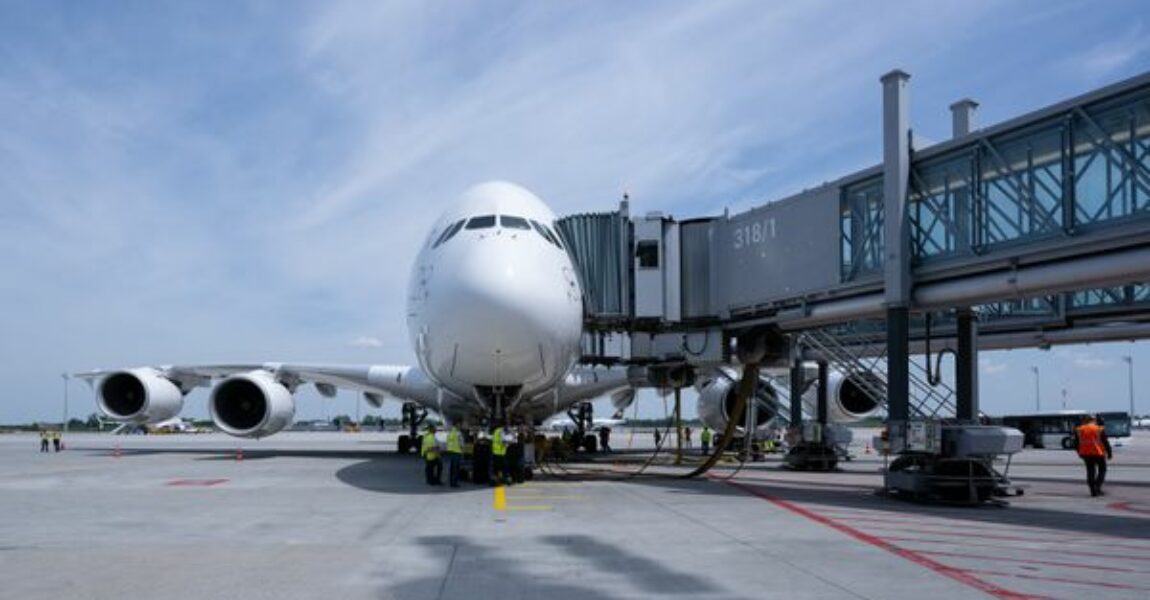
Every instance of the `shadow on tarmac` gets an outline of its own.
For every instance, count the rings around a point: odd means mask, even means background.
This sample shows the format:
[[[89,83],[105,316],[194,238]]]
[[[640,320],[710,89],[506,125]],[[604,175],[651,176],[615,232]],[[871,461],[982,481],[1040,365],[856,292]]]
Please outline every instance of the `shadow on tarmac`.
[[[990,506],[960,507],[913,503],[875,495],[875,486],[813,481],[796,482],[745,478],[732,480],[740,486],[753,487],[767,496],[803,505],[817,511],[817,505],[892,513],[931,516],[982,523],[1033,527],[1079,534],[1097,534],[1141,540],[1150,539],[1150,520],[1143,517],[1110,515],[1029,507],[1016,504],[1006,509]],[[362,461],[341,468],[335,474],[336,480],[358,489],[379,493],[418,495],[467,492],[489,489],[486,485],[473,485],[465,481],[459,489],[445,486],[431,488],[423,483],[423,464],[413,455],[404,456],[376,450],[336,450],[251,449],[244,447],[244,460],[258,460],[277,457],[358,459]],[[720,472],[713,479],[687,480],[647,474],[627,480],[628,484],[654,486],[684,494],[747,495],[745,491],[723,483],[724,477]],[[200,455],[197,460],[216,461],[235,461],[235,448],[121,449],[122,457],[162,454]],[[597,480],[620,481],[619,477],[578,476],[554,477],[542,475],[540,480],[561,481]],[[105,448],[74,447],[71,451],[87,451],[96,456],[113,456],[115,451]],[[1078,480],[1059,478],[1011,477],[1016,480],[1076,483]],[[1142,482],[1124,482],[1111,484],[1116,487],[1150,485]]]
[[[922,504],[882,497],[874,493],[873,488],[857,487],[858,493],[851,493],[841,484],[805,483],[800,486],[742,479],[737,481],[737,485],[755,489],[765,496],[801,505],[817,513],[820,506],[896,513],[901,516],[920,515],[981,523],[1040,528],[1090,536],[1099,534],[1141,540],[1150,539],[1150,519],[1143,518],[1056,510],[1015,505],[1005,509],[992,506],[959,507]],[[850,518],[835,518],[848,523]],[[908,527],[915,527],[914,523],[908,523]]]
[[[620,597],[619,591],[608,592],[581,585],[549,580],[519,568],[519,559],[502,553],[500,548],[476,544],[463,536],[425,536],[415,540],[416,544],[445,553],[449,552],[443,577],[421,577],[385,586],[386,597],[402,598],[442,598],[463,597],[520,598],[527,591],[534,598],[575,598],[594,600]],[[597,572],[620,573],[635,590],[628,590],[626,595],[637,593],[644,596],[679,594],[714,597],[726,595],[710,581],[686,573],[671,571],[661,564],[583,535],[567,536],[546,536],[534,539],[554,549],[558,556],[568,556],[577,565],[592,564]],[[380,580],[394,580],[396,574],[387,571],[379,573]]]

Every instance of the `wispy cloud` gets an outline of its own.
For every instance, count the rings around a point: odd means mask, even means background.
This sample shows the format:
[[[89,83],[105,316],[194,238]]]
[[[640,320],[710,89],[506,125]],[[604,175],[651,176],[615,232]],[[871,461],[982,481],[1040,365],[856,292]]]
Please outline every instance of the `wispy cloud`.
[[[1144,63],[1141,25],[1128,25],[1130,5],[1089,6],[1026,24],[1026,36],[1008,28],[1021,15],[1036,19],[1033,7],[966,2],[899,3],[877,19],[872,6],[843,3],[686,2],[441,4],[421,2],[237,3],[224,12],[211,2],[126,8],[25,3],[5,7],[0,30],[0,251],[6,258],[0,285],[0,386],[11,401],[0,406],[0,420],[51,414],[59,372],[124,364],[235,360],[412,361],[403,319],[407,271],[426,229],[461,190],[479,181],[504,177],[530,187],[561,213],[610,209],[628,189],[636,212],[662,210],[690,217],[749,207],[879,161],[879,75],[895,66],[914,72],[915,123],[945,121],[945,107],[1001,57],[1036,52],[1027,69],[1073,59],[1112,77]],[[1095,37],[1060,28],[1085,14],[1102,14],[1130,29],[1116,39],[1102,26]],[[1044,89],[1081,78],[1062,74],[1058,81],[1026,81],[1028,87]]]
[[[368,336],[360,336],[353,339],[348,344],[353,347],[370,348],[381,348],[384,344],[380,339]]]
[[[1145,63],[1145,58],[1150,52],[1150,38],[1147,34],[1147,25],[1136,16],[1133,21],[1121,32],[1097,43],[1081,54],[1069,60],[1070,65],[1086,76],[1095,80],[1107,77],[1133,63]]]
[[[1055,351],[1055,356],[1061,360],[1079,368],[1092,370],[1109,368],[1115,365],[1115,361],[1098,356],[1090,351],[1066,348]]]
[[[997,375],[1005,373],[1009,371],[1009,367],[1006,363],[998,361],[987,355],[979,356],[979,372],[986,375]]]

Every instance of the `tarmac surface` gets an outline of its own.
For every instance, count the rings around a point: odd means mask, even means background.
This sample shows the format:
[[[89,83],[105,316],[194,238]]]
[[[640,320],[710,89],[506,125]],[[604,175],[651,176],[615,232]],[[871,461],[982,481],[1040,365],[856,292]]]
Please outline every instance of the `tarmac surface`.
[[[836,473],[798,473],[780,469],[778,456],[743,466],[723,465],[705,479],[686,481],[664,477],[588,478],[560,472],[512,488],[425,486],[419,459],[394,454],[396,434],[287,433],[260,441],[238,440],[217,434],[149,436],[71,435],[62,453],[40,454],[34,434],[0,435],[0,579],[4,598],[341,598],[591,599],[602,598],[1006,598],[1150,598],[1150,432],[1138,432],[1130,444],[1116,449],[1104,497],[1089,498],[1080,461],[1071,452],[1028,450],[1014,457],[1008,475],[1026,491],[1006,508],[923,505],[877,495],[883,458],[868,453],[860,431],[855,458]],[[616,433],[611,444],[619,451],[650,446],[650,434]],[[622,457],[599,466],[619,475],[634,472],[634,464]]]

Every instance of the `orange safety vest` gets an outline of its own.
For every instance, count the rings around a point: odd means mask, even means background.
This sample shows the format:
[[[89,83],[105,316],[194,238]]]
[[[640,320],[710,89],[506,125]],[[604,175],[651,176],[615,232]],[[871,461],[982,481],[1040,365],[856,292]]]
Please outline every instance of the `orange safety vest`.
[[[1077,449],[1079,457],[1105,457],[1105,448],[1102,442],[1101,437],[1103,428],[1095,424],[1085,424],[1076,428],[1076,433],[1078,442]]]

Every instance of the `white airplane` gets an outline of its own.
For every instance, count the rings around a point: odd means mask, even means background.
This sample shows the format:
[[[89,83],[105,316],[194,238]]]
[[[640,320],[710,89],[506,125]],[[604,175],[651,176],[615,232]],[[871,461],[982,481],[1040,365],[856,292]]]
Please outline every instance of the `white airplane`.
[[[573,431],[578,427],[574,420],[566,416],[552,418],[545,421],[541,428],[548,431]],[[626,419],[620,418],[593,418],[591,421],[591,430],[596,431],[602,427],[615,428],[626,424]]]
[[[520,186],[503,182],[488,182],[470,189],[436,223],[412,269],[407,305],[407,326],[419,366],[262,363],[213,365],[150,366],[76,374],[96,387],[99,409],[112,420],[156,424],[179,415],[186,393],[219,379],[210,392],[209,412],[218,429],[234,436],[256,438],[272,435],[291,424],[295,410],[293,395],[300,385],[311,382],[324,396],[333,396],[338,388],[358,390],[377,408],[386,396],[414,403],[465,426],[506,421],[537,424],[574,404],[643,383],[643,370],[600,369],[577,366],[582,332],[583,298],[575,267],[554,228],[555,215],[539,198]],[[400,450],[405,451],[413,440],[400,440]]]

